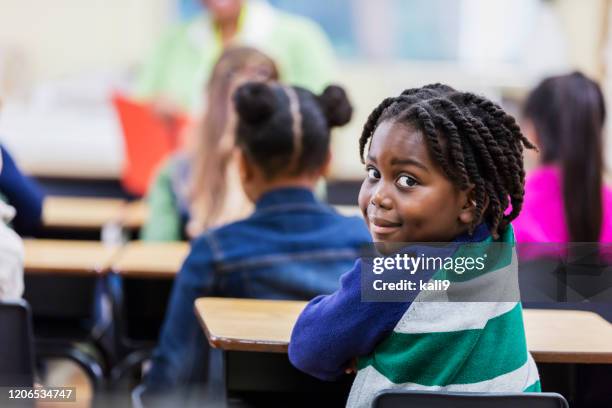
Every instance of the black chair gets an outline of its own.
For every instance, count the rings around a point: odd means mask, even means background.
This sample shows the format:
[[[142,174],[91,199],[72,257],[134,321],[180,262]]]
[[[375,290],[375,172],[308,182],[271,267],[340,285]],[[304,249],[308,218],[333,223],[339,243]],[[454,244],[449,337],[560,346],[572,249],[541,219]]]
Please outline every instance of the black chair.
[[[449,407],[458,408],[514,408],[518,407],[525,408],[568,408],[568,403],[561,394],[551,393],[470,393],[446,392],[405,391],[399,390],[385,390],[376,395],[371,408],[445,408]]]
[[[34,356],[33,337],[30,308],[25,301],[20,301],[16,302],[0,302],[0,386],[7,387],[32,387],[34,382]]]

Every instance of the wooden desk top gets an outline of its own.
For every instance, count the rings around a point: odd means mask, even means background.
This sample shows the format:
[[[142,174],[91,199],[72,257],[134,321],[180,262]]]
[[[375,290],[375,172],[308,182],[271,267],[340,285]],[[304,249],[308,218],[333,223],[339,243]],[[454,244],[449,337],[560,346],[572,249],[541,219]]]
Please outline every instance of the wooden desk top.
[[[63,197],[50,196],[45,198],[43,205],[43,226],[50,228],[96,229],[100,229],[106,224],[113,221],[120,222],[123,215],[124,208],[126,204],[123,200],[110,198],[97,198]]]
[[[40,239],[25,239],[24,243],[25,251],[25,260],[24,269],[26,274],[66,274],[87,275],[93,273],[103,273],[108,271],[113,259],[119,248],[106,247],[102,243],[93,241],[52,240]]]
[[[135,200],[137,201],[130,202],[126,204],[124,214],[123,212],[122,225],[125,227],[131,229],[138,229],[142,227],[146,222],[148,218],[149,212],[147,203],[143,200]]]
[[[525,327],[529,349],[536,361],[548,363],[612,363],[612,325],[597,314],[586,311],[524,309]]]
[[[167,242],[154,243],[139,241],[132,241],[125,245],[112,265],[112,270],[117,273],[123,276],[139,277],[144,278],[167,278],[172,279],[178,272],[189,252],[191,246],[186,242]]]
[[[271,352],[286,353],[292,329],[297,318],[306,303],[297,301],[279,301],[220,298],[200,298],[195,301],[196,314],[212,346],[226,350]],[[544,310],[524,309],[524,315],[529,349],[537,362],[578,363],[612,363],[612,325],[596,314],[584,311]]]
[[[272,301],[248,299],[220,298],[200,298],[195,301],[196,314],[212,346],[226,350],[251,351],[286,353],[292,329],[299,314],[305,306],[307,302],[293,301]]]

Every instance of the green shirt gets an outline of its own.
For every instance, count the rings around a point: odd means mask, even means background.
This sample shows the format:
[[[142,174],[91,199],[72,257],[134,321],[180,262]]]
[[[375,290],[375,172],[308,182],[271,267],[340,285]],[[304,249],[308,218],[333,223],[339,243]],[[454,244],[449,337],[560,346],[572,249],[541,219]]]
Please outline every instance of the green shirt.
[[[178,241],[183,239],[183,224],[175,195],[173,191],[172,180],[172,161],[168,160],[160,169],[149,189],[147,200],[149,211],[148,217],[140,232],[140,239],[151,242]]]
[[[245,4],[236,40],[237,44],[249,46],[259,49],[275,60],[282,80],[290,84],[304,87],[319,94],[333,79],[335,68],[335,58],[330,43],[318,25],[304,18],[282,12],[262,1],[252,0]],[[161,40],[149,61],[144,66],[136,85],[135,96],[140,99],[163,98],[189,111],[196,111],[200,108],[205,84],[215,63],[222,51],[222,46],[209,15],[204,14],[187,23],[172,28]]]

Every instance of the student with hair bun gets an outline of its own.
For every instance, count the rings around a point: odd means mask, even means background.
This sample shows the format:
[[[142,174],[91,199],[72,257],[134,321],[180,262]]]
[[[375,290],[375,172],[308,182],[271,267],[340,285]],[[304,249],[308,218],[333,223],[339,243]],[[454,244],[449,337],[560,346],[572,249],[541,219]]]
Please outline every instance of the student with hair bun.
[[[235,132],[241,181],[246,195],[255,205],[255,212],[247,218],[221,227],[208,230],[193,242],[191,251],[176,278],[159,344],[153,356],[152,367],[145,380],[146,398],[168,397],[168,391],[178,391],[181,398],[191,383],[205,379],[208,346],[193,312],[194,299],[203,296],[218,296],[277,299],[310,299],[319,294],[330,293],[337,289],[339,276],[353,265],[360,247],[371,240],[363,219],[342,216],[315,198],[313,188],[328,167],[330,160],[330,128],[347,124],[351,117],[352,108],[343,89],[336,86],[328,86],[320,96],[303,89],[274,83],[247,83],[237,89],[233,98],[238,118]]]

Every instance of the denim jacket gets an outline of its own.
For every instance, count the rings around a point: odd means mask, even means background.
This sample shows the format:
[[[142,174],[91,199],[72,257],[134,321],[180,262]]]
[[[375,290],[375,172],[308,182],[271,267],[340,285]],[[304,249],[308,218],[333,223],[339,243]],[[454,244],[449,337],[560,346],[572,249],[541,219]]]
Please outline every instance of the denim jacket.
[[[308,300],[317,295],[331,293],[338,288],[339,277],[352,267],[361,246],[372,241],[363,220],[357,217],[345,217],[338,214],[330,207],[317,201],[311,191],[299,188],[283,188],[266,193],[258,200],[254,213],[246,219],[206,232],[194,241],[190,253],[175,280],[159,343],[154,353],[152,367],[145,381],[147,393],[180,388],[206,378],[207,342],[194,313],[194,302],[197,297],[208,296]]]

